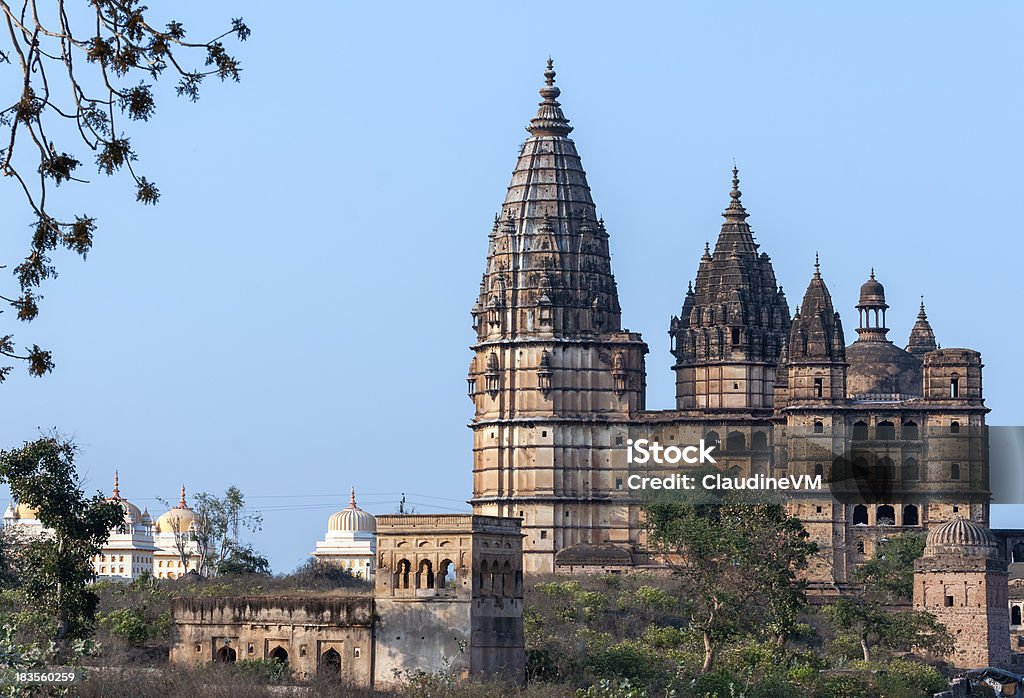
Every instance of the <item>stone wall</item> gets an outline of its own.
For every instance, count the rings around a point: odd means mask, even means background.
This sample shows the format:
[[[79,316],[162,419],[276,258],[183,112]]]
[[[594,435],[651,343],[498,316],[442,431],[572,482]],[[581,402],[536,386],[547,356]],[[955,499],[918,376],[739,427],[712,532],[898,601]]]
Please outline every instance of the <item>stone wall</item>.
[[[369,597],[318,596],[314,597],[250,597],[176,598],[172,602],[173,645],[170,654],[170,662],[186,666],[210,662],[281,658],[299,677],[308,678],[320,671],[337,673],[356,685],[369,685],[372,674],[373,600]]]

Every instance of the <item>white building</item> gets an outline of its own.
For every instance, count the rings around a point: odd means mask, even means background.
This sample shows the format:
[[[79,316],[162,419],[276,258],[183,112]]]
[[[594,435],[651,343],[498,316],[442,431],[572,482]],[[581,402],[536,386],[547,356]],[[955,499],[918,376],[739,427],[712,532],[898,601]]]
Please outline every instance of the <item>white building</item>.
[[[94,570],[98,578],[111,578],[123,580],[135,580],[144,572],[151,572],[156,547],[154,543],[151,517],[148,511],[142,512],[133,504],[120,496],[118,471],[115,472],[112,496],[106,501],[119,503],[124,511],[124,522],[122,526],[113,529],[106,543],[102,546],[101,553],[93,558]]]
[[[121,496],[119,488],[119,474],[115,471],[113,493],[106,501],[118,502],[122,507],[125,515],[123,524],[112,531],[106,543],[92,560],[96,578],[129,581],[137,579],[144,571],[159,578],[176,578],[197,568],[199,558],[193,538],[195,512],[186,505],[184,484],[178,505],[162,515],[154,523],[148,511],[140,511],[137,506]],[[36,511],[27,505],[11,502],[3,515],[3,526],[14,527],[27,536],[47,535],[50,531],[38,520]],[[179,550],[178,540],[183,542],[189,557],[187,570]]]
[[[154,539],[157,549],[151,573],[158,578],[176,578],[191,571],[198,571],[199,557],[193,535],[195,520],[195,513],[186,503],[184,484],[182,484],[179,504],[159,517],[154,527]],[[182,562],[183,556],[180,551],[179,540],[185,547],[185,552],[189,553],[187,565]]]
[[[355,489],[352,488],[349,507],[333,514],[329,519],[325,540],[317,542],[315,550],[310,554],[318,560],[350,570],[353,576],[368,580],[373,580],[376,561],[376,522],[374,516],[356,506]]]

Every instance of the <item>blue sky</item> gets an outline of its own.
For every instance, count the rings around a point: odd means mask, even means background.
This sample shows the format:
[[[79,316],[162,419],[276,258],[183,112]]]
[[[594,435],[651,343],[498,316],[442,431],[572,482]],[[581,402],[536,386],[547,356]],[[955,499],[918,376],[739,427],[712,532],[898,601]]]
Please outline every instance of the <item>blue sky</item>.
[[[198,38],[243,15],[254,34],[236,49],[245,69],[240,85],[208,84],[196,106],[174,97],[170,82],[158,90],[158,117],[133,131],[141,169],[164,194],[157,208],[136,206],[129,182],[120,177],[58,192],[66,211],[91,211],[101,226],[88,261],[58,257],[61,277],[46,286],[42,316],[32,325],[12,327],[21,343],[39,343],[55,350],[56,372],[41,381],[17,372],[0,390],[7,404],[0,443],[12,445],[54,426],[78,439],[87,484],[109,490],[113,469],[121,469],[121,493],[158,514],[184,481],[191,492],[239,485],[267,520],[255,543],[281,572],[301,563],[354,483],[362,506],[376,513],[393,511],[402,491],[419,512],[463,510],[471,493],[470,408],[464,381],[472,338],[469,315],[483,267],[487,235],[536,104],[545,58],[555,57],[562,102],[609,232],[625,325],[648,340],[648,406],[668,409],[674,396],[666,333],[706,241],[717,236],[735,157],[753,227],[793,305],[802,297],[818,250],[824,275],[852,340],[857,289],[873,266],[886,287],[892,340],[904,345],[922,293],[940,344],[982,351],[991,424],[1024,424],[1019,346],[1024,336],[1015,306],[1021,295],[1021,142],[1024,9],[1015,3],[702,4],[544,3],[316,3],[300,13],[271,2],[184,3],[177,15]],[[25,246],[29,218],[9,181],[0,190],[7,232],[0,245],[6,263]],[[0,83],[9,95],[14,74],[0,66]],[[1024,525],[1024,517],[1004,517],[994,523]]]

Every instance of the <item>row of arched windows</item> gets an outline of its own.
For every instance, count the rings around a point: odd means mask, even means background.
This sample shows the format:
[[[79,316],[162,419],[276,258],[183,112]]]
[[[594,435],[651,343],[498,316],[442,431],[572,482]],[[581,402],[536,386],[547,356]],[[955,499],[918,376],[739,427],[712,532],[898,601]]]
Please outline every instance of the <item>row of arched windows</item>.
[[[741,431],[732,431],[727,433],[724,450],[729,452],[746,451],[746,436]],[[757,431],[752,434],[751,449],[759,451],[768,449],[768,436],[766,432],[762,431]],[[706,445],[714,445],[719,448],[722,448],[721,437],[717,431],[708,431],[703,438]]]
[[[506,560],[502,566],[497,560],[490,563],[481,561],[477,575],[478,588],[480,596],[513,597],[521,597],[523,592],[523,579],[521,571],[513,571],[511,563]]]
[[[393,589],[439,589],[454,588],[457,578],[456,566],[449,558],[440,561],[436,575],[431,559],[423,559],[417,565],[415,570],[408,559],[400,559],[396,565]]]
[[[881,505],[876,508],[875,515],[875,525],[896,525],[895,507],[889,505]],[[903,507],[902,526],[916,526],[920,525],[919,509],[916,505],[908,504]],[[857,525],[868,525],[869,514],[867,506],[863,504],[854,506],[852,524]]]
[[[892,421],[884,420],[877,423],[875,430],[875,440],[884,441],[897,440],[896,426]],[[902,423],[901,440],[908,441],[921,440],[921,432],[918,424],[910,419]],[[858,420],[853,424],[852,440],[866,440],[870,439],[868,423],[862,420]],[[954,420],[950,424],[948,433],[955,434],[960,433],[960,423]],[[815,432],[820,433],[818,427],[820,423],[815,422]]]

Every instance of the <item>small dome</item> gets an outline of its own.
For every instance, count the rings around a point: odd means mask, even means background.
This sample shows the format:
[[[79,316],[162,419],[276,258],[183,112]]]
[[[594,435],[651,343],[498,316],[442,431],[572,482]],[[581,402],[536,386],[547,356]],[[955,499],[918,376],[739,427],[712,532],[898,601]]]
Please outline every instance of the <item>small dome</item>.
[[[154,531],[160,533],[187,532],[193,523],[195,518],[195,512],[187,506],[185,498],[185,486],[182,485],[180,498],[178,506],[166,512],[157,519]]]
[[[886,306],[885,297],[884,286],[879,282],[875,278],[874,270],[872,269],[869,279],[860,287],[860,296],[859,307],[869,306],[873,307],[878,306]]]
[[[115,470],[114,484],[113,488],[112,495],[107,501],[116,502],[121,505],[125,513],[125,519],[127,523],[133,524],[142,520],[142,514],[138,507],[128,501],[120,496],[119,485],[119,478],[118,471]]]
[[[356,505],[354,488],[352,487],[349,506],[331,516],[328,522],[328,531],[361,532],[375,532],[376,528],[375,516],[361,509]]]
[[[36,510],[26,504],[20,503],[14,507],[14,517],[21,519],[36,519],[38,514]]]
[[[925,555],[930,556],[938,554],[957,554],[978,555],[986,557],[998,557],[998,545],[995,537],[989,529],[959,515],[956,519],[928,530]]]

